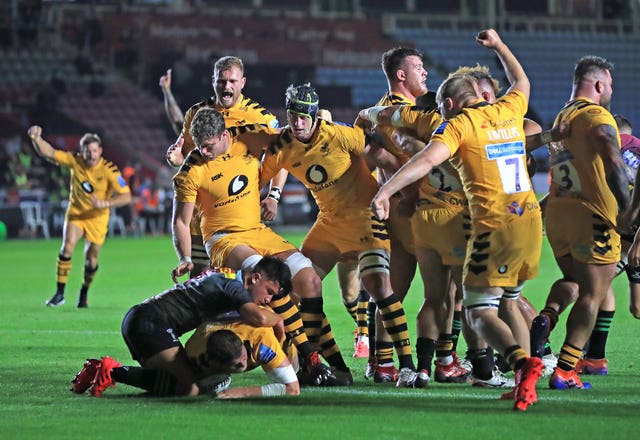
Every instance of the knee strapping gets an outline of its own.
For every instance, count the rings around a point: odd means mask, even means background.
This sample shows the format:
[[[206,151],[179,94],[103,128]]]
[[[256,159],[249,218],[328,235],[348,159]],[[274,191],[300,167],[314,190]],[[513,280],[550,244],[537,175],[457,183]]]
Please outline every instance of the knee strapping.
[[[363,276],[374,273],[389,273],[389,265],[390,261],[389,254],[387,251],[380,249],[374,249],[370,250],[364,251],[359,254],[358,259],[359,268],[361,276]]]
[[[285,261],[291,273],[291,278],[295,277],[298,272],[303,269],[308,268],[312,268],[314,267],[310,259],[305,256],[300,252],[296,252],[289,256]]]

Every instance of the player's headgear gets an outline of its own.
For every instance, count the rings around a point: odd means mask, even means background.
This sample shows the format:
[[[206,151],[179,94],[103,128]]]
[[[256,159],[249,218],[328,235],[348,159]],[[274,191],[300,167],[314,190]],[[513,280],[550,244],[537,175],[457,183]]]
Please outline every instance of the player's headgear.
[[[288,113],[291,112],[300,115],[309,117],[314,124],[319,110],[319,97],[315,89],[308,83],[297,86],[291,85],[287,88],[286,93],[285,107]]]

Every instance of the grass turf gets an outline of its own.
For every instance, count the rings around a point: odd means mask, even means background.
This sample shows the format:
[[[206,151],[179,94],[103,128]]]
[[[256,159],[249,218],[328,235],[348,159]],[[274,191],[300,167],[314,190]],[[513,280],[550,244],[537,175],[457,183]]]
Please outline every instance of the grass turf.
[[[107,390],[100,399],[71,394],[68,384],[87,357],[112,356],[124,363],[134,365],[120,335],[120,321],[130,306],[171,286],[170,272],[176,261],[170,237],[108,238],[101,255],[99,272],[89,294],[89,309],[77,310],[75,304],[82,276],[82,245],[76,248],[64,306],[52,309],[43,304],[54,292],[56,258],[61,240],[15,240],[0,242],[0,265],[3,269],[2,316],[0,323],[0,425],[5,439],[78,438],[85,436],[93,439],[129,437],[176,438],[289,439],[302,437],[306,439],[342,438],[361,439],[499,437],[536,438],[633,438],[637,430],[637,412],[640,407],[639,353],[636,335],[638,324],[627,311],[626,277],[617,278],[614,285],[618,299],[618,310],[612,325],[607,354],[611,371],[608,377],[588,377],[594,386],[590,391],[550,391],[544,378],[538,384],[539,401],[524,414],[511,411],[512,403],[499,400],[501,391],[473,388],[467,385],[431,384],[426,390],[400,390],[391,385],[374,384],[362,379],[366,359],[352,359],[354,325],[341,303],[334,274],[330,274],[324,282],[325,308],[335,335],[355,378],[355,385],[347,388],[303,389],[301,397],[222,401],[209,398],[147,398],[134,388],[122,385]],[[526,285],[524,293],[538,309],[543,305],[549,286],[559,275],[545,242],[540,276]],[[415,315],[422,299],[422,283],[417,275],[405,303],[414,342]],[[267,383],[267,377],[260,370],[235,376],[232,386]],[[564,314],[552,337],[553,349],[558,352],[564,336]],[[283,232],[294,244],[300,244],[302,233]],[[464,353],[464,341],[457,351]]]

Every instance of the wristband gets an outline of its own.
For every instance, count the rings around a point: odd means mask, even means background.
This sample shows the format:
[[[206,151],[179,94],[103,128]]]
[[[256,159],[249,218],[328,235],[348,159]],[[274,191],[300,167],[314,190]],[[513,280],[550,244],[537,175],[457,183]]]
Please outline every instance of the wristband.
[[[192,258],[189,256],[184,256],[180,258],[179,262],[180,264],[189,263],[191,264],[192,262]]]
[[[549,144],[551,141],[552,143],[552,136],[551,131],[544,131],[540,133],[540,139],[542,143],[542,145]]]
[[[386,108],[385,106],[375,106],[377,107],[372,107],[365,109],[360,112],[360,115],[362,118],[367,120],[374,124],[374,125],[377,124],[378,115],[382,110]]]
[[[276,203],[280,201],[282,189],[278,187],[274,186],[272,187],[271,187],[270,191],[267,197],[268,197],[276,201]]]

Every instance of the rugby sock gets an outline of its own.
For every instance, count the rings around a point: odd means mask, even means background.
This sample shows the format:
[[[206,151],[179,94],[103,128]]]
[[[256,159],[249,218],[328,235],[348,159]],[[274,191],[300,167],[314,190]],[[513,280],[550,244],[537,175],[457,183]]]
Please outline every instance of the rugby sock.
[[[453,315],[452,328],[452,332],[451,336],[452,338],[453,346],[452,350],[455,352],[457,349],[457,345],[461,331],[462,321],[461,322],[462,311],[454,311]]]
[[[348,303],[345,302],[343,303],[348,313],[357,325],[357,317],[358,299]]]
[[[557,324],[559,317],[558,312],[554,309],[549,307],[545,307],[540,313],[540,315],[546,316],[549,320],[549,333],[554,329]]]
[[[504,356],[511,368],[515,371],[521,368],[525,361],[527,357],[527,353],[519,345],[515,345],[508,348],[505,353]]]
[[[436,343],[436,348],[435,355],[436,353],[437,362],[441,365],[446,366],[450,365],[453,361],[452,350],[453,346],[452,335],[443,333],[439,335],[439,338]]]
[[[467,350],[466,356],[471,362],[473,369],[473,376],[478,379],[485,380],[491,379],[493,372],[493,350],[490,348],[486,349],[473,349]]]
[[[568,371],[575,369],[576,365],[582,354],[582,349],[576,347],[569,344],[565,341],[561,349],[560,355],[557,363],[557,367],[563,370]]]
[[[339,348],[334,338],[328,318],[323,314],[321,333],[319,339],[320,352],[329,364],[330,365],[346,372],[348,368],[342,356]]]
[[[357,302],[356,317],[357,335],[369,335],[367,317],[369,301],[370,297],[368,293],[364,290],[360,290]]]
[[[84,268],[83,285],[83,286],[90,287],[94,279],[96,273],[99,267],[97,264],[95,267],[89,267],[91,266],[85,264]]]
[[[394,293],[376,303],[381,312],[383,324],[393,342],[398,357],[400,368],[409,368],[414,370],[415,366],[413,362],[407,322],[405,313],[401,303]]]
[[[68,276],[72,266],[71,257],[65,257],[60,254],[57,260],[57,293],[64,294],[65,287],[68,279]]]
[[[369,339],[369,348],[370,352],[369,361],[371,361],[375,358],[376,342],[376,325],[375,318],[377,311],[377,307],[374,301],[370,300],[367,307],[367,323]]]
[[[377,340],[376,343],[375,356],[379,366],[391,366],[394,362],[393,357],[394,347],[393,342],[389,341],[381,340]]]
[[[599,310],[594,328],[589,339],[588,348],[585,357],[592,359],[604,359],[606,356],[606,344],[612,321],[615,311],[605,311]]]
[[[143,389],[156,396],[176,396],[177,379],[169,373],[162,370],[130,366],[115,367],[111,372],[111,377],[117,382]]]
[[[285,332],[288,338],[291,339],[301,355],[305,357],[312,353],[314,350],[310,343],[306,334],[300,312],[298,308],[292,300],[289,294],[284,295],[272,298],[270,305],[274,312],[281,316],[284,322]]]
[[[436,347],[436,342],[434,339],[430,339],[422,337],[418,337],[416,342],[417,364],[417,370],[427,370],[430,376],[432,368],[433,359]]]

